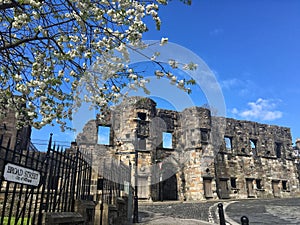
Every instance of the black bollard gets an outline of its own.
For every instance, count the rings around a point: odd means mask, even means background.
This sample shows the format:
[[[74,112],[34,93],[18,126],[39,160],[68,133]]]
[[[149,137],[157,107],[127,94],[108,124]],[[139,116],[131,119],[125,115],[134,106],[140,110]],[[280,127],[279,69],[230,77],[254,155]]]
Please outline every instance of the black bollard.
[[[220,225],[226,225],[225,220],[223,208],[223,204],[221,203],[219,203],[218,206],[219,215],[220,221]]]
[[[249,220],[246,216],[242,216],[241,219],[241,224],[244,225],[249,225]]]

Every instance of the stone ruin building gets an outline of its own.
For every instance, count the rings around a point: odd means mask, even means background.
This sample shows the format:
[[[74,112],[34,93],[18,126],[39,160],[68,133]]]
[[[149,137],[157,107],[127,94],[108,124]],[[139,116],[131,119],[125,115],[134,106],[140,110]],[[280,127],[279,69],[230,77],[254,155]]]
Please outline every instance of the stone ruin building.
[[[220,118],[212,116],[207,108],[195,107],[187,108],[181,112],[156,108],[156,103],[148,98],[132,97],[112,109],[109,115],[104,119],[99,117],[88,122],[81,133],[77,137],[77,142],[82,149],[93,151],[94,162],[93,189],[96,193],[97,185],[97,179],[102,175],[97,172],[101,163],[96,163],[109,157],[128,163],[135,164],[134,151],[138,152],[137,182],[139,199],[154,201],[165,200],[179,200],[183,201],[212,199],[249,198],[290,197],[299,196],[299,180],[292,145],[291,133],[289,128],[227,118]],[[103,128],[108,129],[109,133],[107,143],[100,143],[103,138],[98,132]]]
[[[31,142],[31,127],[29,126],[24,127],[20,129],[17,129],[17,123],[14,110],[7,110],[5,118],[1,119],[0,122],[0,140],[1,144],[3,147],[7,147],[11,149],[16,149],[17,151],[24,150],[33,150],[37,151],[37,150],[33,145]]]

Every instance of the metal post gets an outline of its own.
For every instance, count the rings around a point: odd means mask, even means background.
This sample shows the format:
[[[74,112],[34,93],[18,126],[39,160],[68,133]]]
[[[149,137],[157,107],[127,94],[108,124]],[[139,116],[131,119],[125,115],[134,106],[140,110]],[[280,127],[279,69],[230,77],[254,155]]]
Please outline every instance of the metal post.
[[[220,221],[220,225],[226,225],[225,220],[223,208],[223,204],[221,203],[219,203],[218,206],[219,215]]]
[[[132,187],[131,175],[132,177],[131,165],[132,167],[131,162],[129,159],[129,175],[128,179],[129,183],[128,192],[128,212],[127,210],[128,223],[131,224],[133,219],[132,218],[133,212],[132,208],[133,210],[133,203],[132,205],[133,201],[132,202],[133,198]]]
[[[163,201],[163,185],[162,180],[163,182],[162,177],[162,172],[160,167],[160,172],[159,185],[160,199],[160,201]]]
[[[136,148],[135,151],[135,183],[134,200],[134,214],[133,221],[134,223],[138,223],[138,152]]]
[[[103,225],[103,218],[104,202],[104,189],[105,181],[104,172],[106,168],[105,167],[105,161],[103,161],[103,171],[102,175],[103,175],[102,181],[101,194],[100,212],[100,225]]]
[[[244,225],[249,225],[249,220],[246,216],[242,216],[241,219],[241,224]]]

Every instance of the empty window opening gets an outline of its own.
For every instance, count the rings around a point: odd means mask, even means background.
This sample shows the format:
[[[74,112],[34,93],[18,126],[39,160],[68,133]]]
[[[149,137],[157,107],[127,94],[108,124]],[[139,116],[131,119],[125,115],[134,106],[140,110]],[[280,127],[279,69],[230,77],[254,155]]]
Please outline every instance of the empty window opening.
[[[256,140],[254,140],[250,139],[250,143],[251,149],[256,149]]]
[[[256,179],[256,188],[259,189],[263,189],[262,186],[262,184],[261,179]]]
[[[146,119],[146,113],[139,112],[137,113],[138,119],[145,121]]]
[[[232,149],[232,138],[230,137],[224,137],[225,142],[226,150],[231,151]]]
[[[231,178],[230,180],[231,188],[236,189],[237,187],[236,178],[232,177]]]
[[[98,142],[96,143],[104,145],[109,145],[110,143],[110,127],[106,126],[99,126],[98,129]]]
[[[165,148],[171,149],[172,147],[172,133],[164,132],[163,133],[163,138],[162,147]]]
[[[287,182],[288,181],[284,180],[282,182],[282,190],[286,191],[288,188]]]
[[[258,156],[257,155],[257,151],[256,146],[257,141],[255,140],[250,139],[250,144],[253,156],[254,157]]]
[[[275,150],[276,156],[277,158],[281,158],[281,148],[282,144],[280,143],[275,143]]]

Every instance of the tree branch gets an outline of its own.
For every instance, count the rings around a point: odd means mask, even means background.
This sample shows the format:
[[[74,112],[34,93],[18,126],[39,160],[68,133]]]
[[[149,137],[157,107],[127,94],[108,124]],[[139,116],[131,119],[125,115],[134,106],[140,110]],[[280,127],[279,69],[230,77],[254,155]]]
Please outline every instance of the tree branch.
[[[21,5],[17,2],[15,1],[11,1],[13,2],[0,4],[0,11],[17,7],[20,7],[22,9]]]
[[[16,42],[8,45],[4,45],[3,47],[0,47],[0,51],[1,53],[4,49],[5,50],[9,49],[14,48],[24,43],[31,42],[29,41],[42,40],[49,39],[49,37],[40,37],[36,36],[38,35],[37,33],[34,37],[23,39]]]

